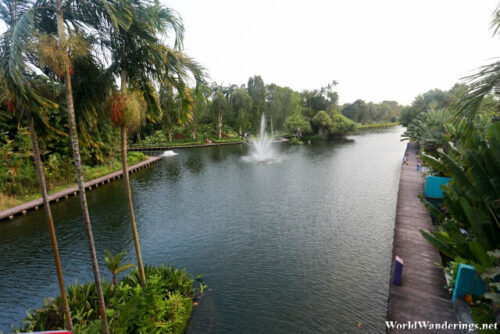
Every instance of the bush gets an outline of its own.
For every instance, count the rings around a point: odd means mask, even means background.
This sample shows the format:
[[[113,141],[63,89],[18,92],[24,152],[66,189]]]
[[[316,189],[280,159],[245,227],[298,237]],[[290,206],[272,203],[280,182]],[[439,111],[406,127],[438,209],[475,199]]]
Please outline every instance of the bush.
[[[314,127],[316,131],[319,135],[325,135],[329,133],[330,129],[332,126],[332,120],[328,114],[324,111],[318,111],[318,113],[311,119],[311,123]]]
[[[143,288],[140,284],[139,274],[137,270],[126,276],[114,287],[107,281],[103,282],[103,292],[106,305],[109,325],[112,333],[183,333],[193,310],[193,301],[196,295],[193,278],[183,269],[176,269],[172,266],[167,267],[163,265],[158,267],[146,266],[145,271],[147,279],[147,285]],[[96,333],[101,331],[101,324],[99,318],[99,307],[94,283],[78,284],[68,287],[68,300],[71,311],[75,334]],[[43,307],[28,313],[28,317],[24,321],[21,331],[37,331],[62,329],[64,325],[63,313],[61,300],[59,296],[55,299],[46,299]]]
[[[303,141],[302,141],[295,137],[293,137],[292,139],[291,137],[290,144],[298,145],[300,145],[304,144]]]
[[[302,133],[303,134],[308,134],[312,132],[311,126],[309,122],[307,121],[303,115],[297,113],[287,117],[284,124],[285,127],[291,135],[295,134],[298,128]]]
[[[332,123],[328,130],[329,135],[334,136],[345,136],[347,133],[352,132],[356,130],[356,124],[351,120],[341,114],[337,112],[333,115],[332,119]]]

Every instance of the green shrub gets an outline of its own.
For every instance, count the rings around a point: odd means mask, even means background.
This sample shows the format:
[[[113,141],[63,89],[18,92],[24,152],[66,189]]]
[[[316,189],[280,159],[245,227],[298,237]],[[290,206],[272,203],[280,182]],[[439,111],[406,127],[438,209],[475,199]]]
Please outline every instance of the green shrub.
[[[148,284],[143,288],[140,284],[140,278],[137,270],[124,277],[114,289],[109,282],[103,281],[103,292],[106,305],[109,324],[112,333],[118,334],[125,333],[183,333],[193,310],[193,301],[196,295],[193,278],[183,269],[176,269],[172,266],[167,267],[163,265],[158,267],[146,266],[145,271]],[[68,300],[71,311],[75,334],[96,333],[101,331],[101,323],[99,319],[99,306],[94,283],[77,284],[68,287]],[[28,313],[23,326],[18,330],[25,331],[37,331],[62,329],[64,325],[64,314],[60,297],[53,299],[46,299],[43,307]]]
[[[290,144],[299,145],[305,144],[302,142],[304,141],[302,141],[295,137],[294,137],[290,139]]]
[[[337,112],[335,114],[334,112],[332,119],[332,123],[328,130],[329,135],[334,136],[344,136],[350,132],[352,132],[356,130],[356,125],[354,122],[343,115]]]
[[[299,130],[304,134],[308,134],[312,131],[310,123],[306,120],[304,116],[298,113],[291,115],[286,118],[284,125],[288,132],[292,135],[296,133],[297,129],[301,129]]]

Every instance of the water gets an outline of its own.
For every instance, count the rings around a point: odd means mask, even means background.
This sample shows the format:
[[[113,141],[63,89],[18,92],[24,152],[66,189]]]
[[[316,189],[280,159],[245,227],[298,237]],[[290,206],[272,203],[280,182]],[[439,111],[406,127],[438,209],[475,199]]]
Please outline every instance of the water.
[[[344,141],[295,146],[280,144],[276,146],[277,153],[288,158],[279,164],[255,164],[242,161],[249,153],[249,145],[240,145],[178,150],[177,154],[130,176],[144,262],[156,265],[163,262],[185,267],[193,274],[202,273],[210,289],[203,297],[193,316],[188,333],[380,333],[385,331],[395,210],[401,159],[405,144],[399,141],[401,128],[392,128],[353,136]],[[11,323],[18,325],[27,308],[40,306],[44,298],[59,293],[43,209],[7,223],[0,224],[0,330],[7,330]],[[103,262],[105,248],[114,252],[128,250],[127,259],[132,262],[134,251],[122,181],[117,181],[87,193],[102,276],[111,278]],[[78,198],[72,198],[53,206],[53,210],[66,284],[93,280]]]

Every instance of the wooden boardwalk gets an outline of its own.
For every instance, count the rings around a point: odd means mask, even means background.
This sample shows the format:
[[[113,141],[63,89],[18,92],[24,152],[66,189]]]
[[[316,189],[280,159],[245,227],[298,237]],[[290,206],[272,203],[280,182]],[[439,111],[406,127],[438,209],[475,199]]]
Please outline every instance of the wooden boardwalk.
[[[409,166],[402,165],[397,205],[393,252],[393,262],[391,272],[391,278],[394,268],[394,256],[398,256],[404,260],[402,282],[400,286],[394,285],[391,279],[388,313],[388,320],[396,321],[400,323],[411,321],[428,321],[432,323],[458,323],[451,302],[451,297],[443,287],[445,283],[444,273],[442,269],[438,268],[435,263],[441,263],[439,252],[424,238],[418,230],[422,229],[431,230],[431,219],[426,209],[417,196],[424,193],[424,180],[420,171],[416,171],[416,146],[411,144],[408,150],[409,155]],[[456,333],[457,331],[443,331],[438,333]],[[420,331],[411,331],[412,334]],[[423,332],[433,332],[428,330]]]
[[[144,145],[142,146],[138,145],[129,147],[127,151],[158,151],[174,149],[194,148],[209,147],[214,147],[219,146],[230,145],[245,144],[245,141],[241,141],[237,142],[225,142],[219,143],[201,144],[185,145],[181,146],[171,145],[161,145],[157,146],[153,145]],[[278,138],[272,141],[275,143],[286,142],[290,140],[286,138]]]
[[[39,198],[0,212],[0,221],[8,219],[13,219],[16,215],[25,214],[31,210],[37,210],[41,207],[43,207],[43,203],[42,198]],[[122,177],[124,171],[120,170],[84,183],[85,189],[90,190],[106,183],[110,183],[111,181]],[[79,191],[77,185],[49,195],[49,203],[57,202],[62,199],[65,199],[69,197],[78,195]],[[147,167],[153,163],[159,161],[162,157],[149,157],[148,159],[139,163],[129,167],[129,174]]]
[[[157,146],[153,145],[149,146],[150,145],[136,146],[132,146],[128,148],[128,151],[157,151],[175,149],[193,148],[208,147],[228,145],[244,144],[244,140],[240,142],[234,142],[216,143],[204,144],[182,145],[184,146],[176,145],[161,145]]]

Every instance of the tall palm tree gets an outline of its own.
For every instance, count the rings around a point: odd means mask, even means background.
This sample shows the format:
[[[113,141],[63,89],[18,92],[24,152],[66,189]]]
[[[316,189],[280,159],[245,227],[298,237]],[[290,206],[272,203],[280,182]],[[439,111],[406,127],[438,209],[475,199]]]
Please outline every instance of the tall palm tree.
[[[130,26],[112,25],[110,31],[108,40],[104,43],[109,50],[111,55],[110,71],[114,72],[120,79],[120,89],[122,108],[127,109],[129,90],[140,91],[147,105],[147,112],[148,118],[155,121],[161,117],[161,109],[155,88],[155,84],[166,80],[176,88],[181,95],[187,92],[184,82],[190,71],[197,80],[203,77],[202,67],[178,50],[182,45],[184,27],[178,15],[170,9],[161,5],[158,1],[151,2],[140,0],[133,0],[128,2],[132,20]],[[127,201],[130,213],[131,225],[139,272],[142,285],[146,285],[146,281],[133,205],[127,162],[127,122],[126,117],[122,120],[115,116],[115,124],[120,125],[121,135],[121,145],[122,165]],[[175,45],[174,49],[165,46],[160,39],[161,35],[171,31],[175,33]]]
[[[222,91],[222,89],[216,89],[214,93],[214,95],[211,106],[214,114],[215,114],[217,121],[216,121],[218,132],[218,138],[221,139],[222,137],[223,118],[225,111],[226,113],[227,106],[227,102],[225,97]]]
[[[173,132],[173,128],[175,124],[183,125],[193,120],[193,116],[192,109],[194,102],[190,92],[184,92],[180,94],[174,94],[174,90],[171,84],[167,82],[161,84],[159,94],[159,99],[162,110],[162,121],[167,130],[168,134],[169,142],[172,142]]]
[[[36,170],[42,196],[47,224],[49,231],[56,269],[62,304],[65,317],[66,328],[71,331],[73,327],[70,310],[67,299],[56,234],[48,194],[45,176],[39,148],[34,118],[41,118],[40,114],[45,108],[54,106],[53,104],[38,95],[35,91],[31,89],[31,82],[20,76],[21,69],[17,66],[23,61],[23,54],[15,49],[13,34],[21,27],[16,27],[17,20],[28,10],[30,4],[26,1],[19,1],[16,3],[9,1],[0,1],[0,19],[8,25],[8,29],[2,36],[2,72],[7,75],[2,75],[3,80],[0,87],[2,96],[8,99],[7,103],[14,111],[20,122],[28,120],[29,126],[29,130]],[[12,81],[17,79],[26,85],[20,85],[14,81]]]
[[[105,306],[104,296],[103,295],[99,269],[89,212],[88,208],[84,183],[83,173],[78,140],[72,90],[70,68],[64,68],[64,79],[69,126],[75,166],[77,177],[77,181],[79,192],[79,197],[89,246],[97,293],[103,333],[109,334],[109,330]],[[60,49],[65,48],[66,42],[66,34],[63,13],[62,0],[57,0],[56,5],[56,11],[57,29]]]

